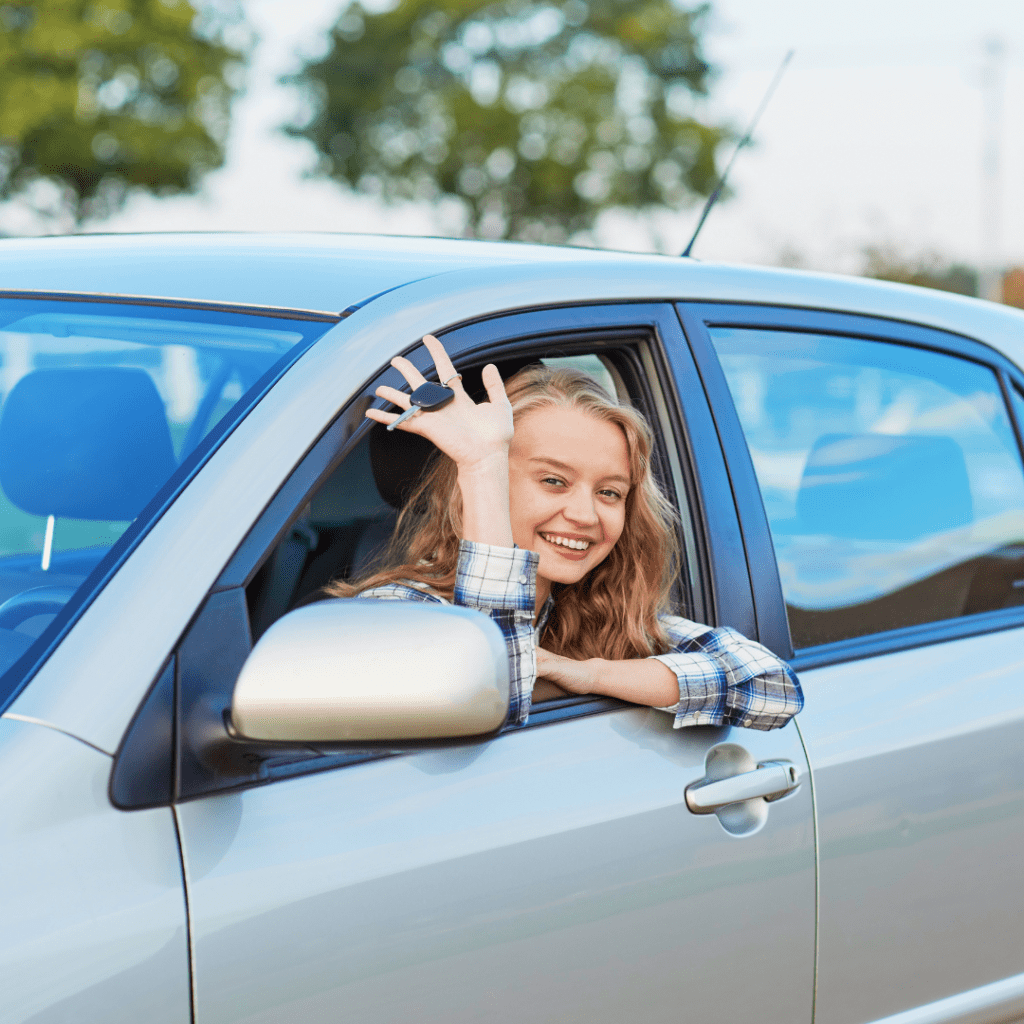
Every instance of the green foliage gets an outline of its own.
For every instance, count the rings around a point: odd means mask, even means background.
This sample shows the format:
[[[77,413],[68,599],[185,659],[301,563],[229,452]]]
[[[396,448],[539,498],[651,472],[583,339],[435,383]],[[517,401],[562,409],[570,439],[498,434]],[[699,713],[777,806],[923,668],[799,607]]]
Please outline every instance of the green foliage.
[[[976,296],[978,292],[978,275],[976,269],[962,264],[949,263],[933,252],[912,258],[900,253],[895,247],[888,245],[868,246],[864,251],[865,261],[863,276],[948,291],[969,296]]]
[[[0,0],[0,199],[28,198],[42,181],[53,183],[58,200],[50,216],[71,216],[75,221],[107,214],[120,205],[131,186],[166,195],[194,189],[201,174],[223,163],[223,144],[241,49],[227,43],[224,32],[239,21],[230,11],[208,13],[205,22],[188,0]]]
[[[402,0],[390,11],[371,14],[356,2],[346,9],[331,32],[328,51],[288,80],[303,86],[312,103],[309,120],[288,130],[313,142],[321,157],[319,172],[386,200],[457,197],[466,204],[470,232],[483,236],[555,241],[591,227],[601,210],[617,206],[649,211],[676,207],[712,189],[716,181],[715,150],[728,133],[697,118],[694,101],[706,93],[711,69],[701,55],[699,35],[708,5],[683,11],[670,0]]]

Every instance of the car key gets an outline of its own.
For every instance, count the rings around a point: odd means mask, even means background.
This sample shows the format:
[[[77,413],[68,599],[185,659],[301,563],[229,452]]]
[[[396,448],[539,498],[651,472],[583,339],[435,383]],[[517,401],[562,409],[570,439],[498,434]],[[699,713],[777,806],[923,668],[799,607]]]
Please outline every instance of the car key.
[[[387,426],[387,431],[392,431],[400,424],[409,419],[419,411],[431,411],[441,408],[450,402],[454,397],[455,393],[453,389],[437,383],[427,381],[415,389],[410,396],[410,408],[401,414],[397,419]]]

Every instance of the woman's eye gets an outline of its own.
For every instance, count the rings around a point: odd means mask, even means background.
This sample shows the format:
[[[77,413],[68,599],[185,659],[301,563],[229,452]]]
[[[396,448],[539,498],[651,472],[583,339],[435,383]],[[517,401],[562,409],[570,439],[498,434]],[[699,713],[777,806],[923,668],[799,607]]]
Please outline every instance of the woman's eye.
[[[620,499],[622,496],[619,492],[610,489],[606,489],[599,492],[604,496],[616,500]]]
[[[546,484],[550,484],[560,486],[564,483],[560,479],[551,477],[547,478],[543,478],[541,482]]]

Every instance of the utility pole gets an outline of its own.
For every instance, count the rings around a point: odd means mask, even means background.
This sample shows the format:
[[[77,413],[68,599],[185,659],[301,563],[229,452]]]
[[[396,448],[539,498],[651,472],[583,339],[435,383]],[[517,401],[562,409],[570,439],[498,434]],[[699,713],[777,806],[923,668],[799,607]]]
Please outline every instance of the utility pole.
[[[985,57],[982,69],[982,82],[984,113],[981,189],[981,246],[979,266],[979,297],[998,302],[1002,300],[1002,270],[1000,229],[1001,211],[1001,135],[1003,96],[1005,71],[1004,62],[1006,49],[1003,40],[997,36],[989,36],[983,43]]]

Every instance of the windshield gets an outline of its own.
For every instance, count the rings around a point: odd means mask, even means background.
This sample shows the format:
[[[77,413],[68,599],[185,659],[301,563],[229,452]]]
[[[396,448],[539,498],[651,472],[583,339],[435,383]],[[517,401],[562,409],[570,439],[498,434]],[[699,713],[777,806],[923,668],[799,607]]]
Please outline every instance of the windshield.
[[[27,672],[35,660],[23,657],[45,633],[65,606],[83,591],[94,592],[105,577],[98,567],[110,569],[165,506],[153,498],[170,496],[286,367],[334,322],[168,306],[31,299],[0,299],[0,674],[17,664]]]

